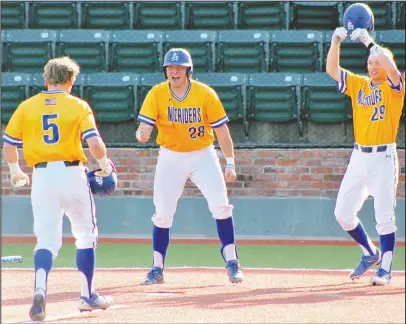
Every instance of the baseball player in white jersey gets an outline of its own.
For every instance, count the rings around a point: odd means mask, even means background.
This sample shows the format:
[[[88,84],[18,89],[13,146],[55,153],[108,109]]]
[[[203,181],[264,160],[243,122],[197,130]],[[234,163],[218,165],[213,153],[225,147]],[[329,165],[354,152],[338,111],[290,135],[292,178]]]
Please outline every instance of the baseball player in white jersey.
[[[12,116],[3,135],[4,154],[10,170],[11,180],[14,187],[28,185],[31,180],[19,167],[17,147],[23,145],[24,157],[28,166],[33,168],[31,199],[34,221],[34,233],[37,239],[34,254],[35,278],[33,303],[28,314],[33,321],[41,321],[45,319],[46,311],[47,279],[53,263],[62,245],[62,222],[64,212],[70,220],[73,235],[76,240],[76,261],[80,276],[80,284],[81,290],[79,307],[80,311],[91,311],[97,309],[105,309],[111,305],[112,300],[110,296],[101,296],[94,290],[93,279],[95,264],[95,250],[98,234],[93,196],[88,181],[83,164],[87,159],[82,147],[81,141],[86,140],[89,146],[91,155],[97,160],[101,168],[100,177],[110,177],[114,166],[106,156],[106,149],[97,129],[92,110],[85,101],[70,95],[73,83],[79,71],[79,66],[68,57],[51,59],[44,67],[44,77],[48,90],[38,94],[21,103]]]
[[[166,53],[163,66],[165,76],[167,81],[153,87],[146,96],[138,117],[140,124],[136,134],[138,141],[145,143],[150,137],[153,127],[157,125],[158,131],[157,142],[160,146],[160,150],[154,180],[154,202],[156,211],[152,218],[153,224],[153,266],[142,284],[156,284],[164,282],[163,272],[166,253],[169,243],[169,234],[178,202],[188,178],[192,180],[202,192],[207,200],[212,215],[216,220],[217,230],[221,244],[221,253],[226,263],[229,279],[233,283],[242,282],[243,274],[240,268],[236,249],[233,219],[232,214],[233,206],[229,204],[224,177],[228,182],[236,179],[233,144],[226,124],[228,119],[221,103],[215,91],[208,86],[191,79],[193,68],[192,60],[189,52],[184,49],[171,49]],[[227,163],[224,176],[213,144],[214,140],[214,129]]]
[[[367,62],[369,77],[354,74],[340,67],[339,60],[340,43],[347,37],[347,30],[343,27],[339,27],[334,31],[327,59],[327,71],[337,82],[337,87],[339,91],[351,97],[353,112],[353,118],[355,141],[353,153],[340,187],[336,203],[335,214],[337,220],[341,226],[360,246],[363,252],[360,263],[350,274],[350,278],[354,279],[363,276],[369,268],[375,265],[379,265],[379,269],[371,279],[371,283],[375,285],[387,285],[391,279],[392,261],[395,244],[395,233],[397,229],[395,223],[395,216],[396,194],[398,179],[398,161],[396,149],[396,140],[405,92],[405,85],[400,73],[395,64],[392,53],[376,44],[370,36],[367,30],[358,28],[350,34],[353,41],[359,40],[371,51]],[[376,229],[380,237],[381,252],[371,241],[357,215],[363,204],[370,194],[374,199]]]

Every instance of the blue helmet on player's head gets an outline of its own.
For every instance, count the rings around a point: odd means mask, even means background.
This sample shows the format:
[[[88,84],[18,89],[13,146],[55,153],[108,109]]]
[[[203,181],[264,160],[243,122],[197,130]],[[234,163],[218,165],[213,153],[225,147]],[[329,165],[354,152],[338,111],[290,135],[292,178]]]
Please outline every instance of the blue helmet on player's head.
[[[193,72],[193,64],[192,59],[190,54],[186,49],[180,48],[171,48],[166,54],[164,58],[163,70],[164,72],[165,78],[167,78],[166,69],[167,66],[172,65],[179,65],[187,67],[187,76],[190,77]]]
[[[97,169],[86,173],[91,190],[93,194],[102,197],[110,195],[116,191],[118,182],[117,173],[114,168],[110,175],[105,177],[94,174],[98,171],[101,171],[101,169]]]
[[[372,11],[368,5],[361,3],[354,3],[347,8],[344,13],[343,20],[343,27],[346,28],[350,35],[355,29],[359,28],[366,29],[369,31],[374,31],[374,16]]]

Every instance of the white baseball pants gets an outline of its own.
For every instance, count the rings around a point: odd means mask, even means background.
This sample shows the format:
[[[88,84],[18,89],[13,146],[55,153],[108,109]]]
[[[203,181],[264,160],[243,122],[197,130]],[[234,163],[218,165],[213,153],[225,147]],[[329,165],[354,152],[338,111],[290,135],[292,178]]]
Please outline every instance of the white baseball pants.
[[[350,161],[340,187],[338,194],[335,210],[335,216],[342,228],[346,231],[352,230],[357,226],[359,222],[357,214],[370,194],[374,199],[374,205],[376,224],[376,229],[379,235],[384,235],[392,233],[396,231],[395,218],[396,192],[398,181],[399,169],[396,148],[396,144],[389,144],[386,152],[381,152],[365,153],[357,149],[353,150]]]
[[[46,249],[50,250],[55,258],[62,245],[62,223],[64,212],[71,222],[72,233],[76,241],[76,245],[78,249],[94,248],[97,242],[98,232],[96,221],[94,200],[91,192],[83,165],[66,167],[63,161],[49,162],[45,168],[33,168],[31,199],[34,219],[34,233],[37,238],[37,242],[35,250],[42,249]]]
[[[162,228],[171,228],[178,200],[182,194],[186,182],[189,177],[201,191],[208,203],[209,208],[214,219],[224,219],[229,218],[232,214],[233,206],[229,204],[224,176],[214,146],[210,146],[202,150],[189,152],[177,152],[161,147],[156,168],[154,182],[154,201],[156,212],[152,219],[155,226]]]

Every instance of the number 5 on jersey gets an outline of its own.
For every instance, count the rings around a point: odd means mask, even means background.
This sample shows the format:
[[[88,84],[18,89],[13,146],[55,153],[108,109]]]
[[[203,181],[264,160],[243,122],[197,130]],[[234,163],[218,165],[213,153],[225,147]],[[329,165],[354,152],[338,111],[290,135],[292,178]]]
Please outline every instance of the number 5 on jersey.
[[[43,139],[46,144],[54,144],[59,142],[59,129],[57,124],[56,123],[57,117],[58,119],[58,114],[54,113],[56,114],[46,114],[42,115],[42,127],[44,132],[48,132],[43,135]]]

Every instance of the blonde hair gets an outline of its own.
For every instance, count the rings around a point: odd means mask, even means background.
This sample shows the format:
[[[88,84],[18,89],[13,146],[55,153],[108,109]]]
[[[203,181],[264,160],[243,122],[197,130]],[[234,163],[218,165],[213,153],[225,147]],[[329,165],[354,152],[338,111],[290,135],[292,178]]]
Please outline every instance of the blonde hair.
[[[80,71],[80,66],[73,60],[68,57],[62,57],[58,58],[52,59],[48,61],[44,68],[44,78],[47,83],[52,85],[56,85],[65,84],[69,81],[74,82],[76,78]]]

